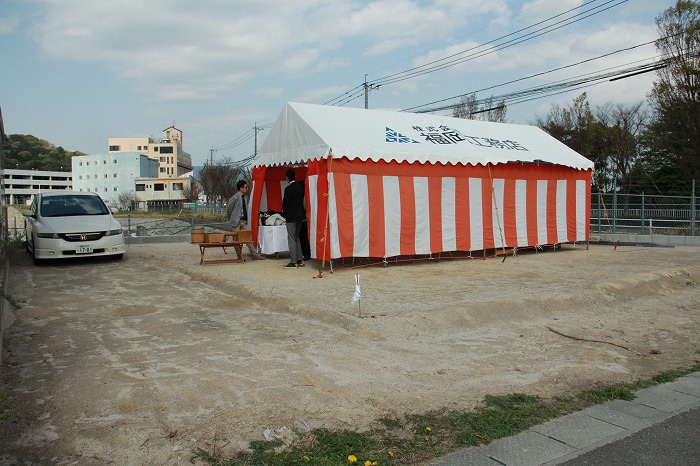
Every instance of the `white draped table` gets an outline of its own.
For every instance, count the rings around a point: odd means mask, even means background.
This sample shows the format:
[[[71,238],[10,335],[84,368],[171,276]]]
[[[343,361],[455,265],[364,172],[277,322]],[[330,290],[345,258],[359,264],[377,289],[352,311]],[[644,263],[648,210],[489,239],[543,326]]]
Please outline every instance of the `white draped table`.
[[[261,253],[266,255],[289,251],[288,246],[286,225],[264,226],[260,225],[258,233],[258,243]]]

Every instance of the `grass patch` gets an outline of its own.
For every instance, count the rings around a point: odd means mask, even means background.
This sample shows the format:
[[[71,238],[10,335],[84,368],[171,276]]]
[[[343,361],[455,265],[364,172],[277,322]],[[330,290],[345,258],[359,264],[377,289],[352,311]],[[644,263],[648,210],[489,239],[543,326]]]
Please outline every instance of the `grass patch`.
[[[7,392],[0,394],[0,407],[5,404],[10,400],[11,396],[11,392],[7,390]],[[14,414],[14,412],[8,409],[0,409],[0,421],[4,420],[10,417]]]
[[[24,244],[23,240],[15,239],[9,239],[7,240],[0,240],[0,263],[3,263],[11,258],[13,254],[17,251],[23,248]]]
[[[18,310],[22,308],[21,307],[20,305],[12,295],[1,295],[0,293],[0,296],[4,298],[14,310]]]
[[[374,429],[363,432],[345,430],[333,431],[325,429],[316,429],[309,432],[297,432],[297,439],[290,445],[285,446],[281,441],[251,441],[248,451],[240,451],[227,458],[218,453],[215,446],[212,452],[200,448],[195,451],[192,460],[197,459],[206,463],[224,466],[267,466],[282,465],[289,466],[306,465],[331,466],[357,464],[367,466],[411,464],[427,461],[459,449],[487,443],[500,438],[510,436],[546,421],[595,405],[618,399],[632,401],[636,390],[675,380],[683,375],[700,370],[700,361],[687,370],[673,370],[658,375],[649,380],[595,387],[571,397],[562,397],[546,400],[531,395],[516,393],[503,396],[486,396],[482,407],[471,412],[437,411],[397,418],[378,419]]]

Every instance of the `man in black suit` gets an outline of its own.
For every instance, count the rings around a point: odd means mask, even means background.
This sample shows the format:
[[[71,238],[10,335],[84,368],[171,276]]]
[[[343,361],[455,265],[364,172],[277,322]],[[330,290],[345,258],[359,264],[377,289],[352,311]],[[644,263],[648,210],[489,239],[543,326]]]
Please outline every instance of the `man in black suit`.
[[[286,222],[288,237],[288,244],[290,255],[290,262],[283,267],[291,269],[304,266],[303,254],[301,244],[301,232],[306,216],[304,197],[304,187],[302,183],[296,182],[296,176],[294,170],[290,168],[285,175],[289,185],[284,189],[284,194],[282,208]]]

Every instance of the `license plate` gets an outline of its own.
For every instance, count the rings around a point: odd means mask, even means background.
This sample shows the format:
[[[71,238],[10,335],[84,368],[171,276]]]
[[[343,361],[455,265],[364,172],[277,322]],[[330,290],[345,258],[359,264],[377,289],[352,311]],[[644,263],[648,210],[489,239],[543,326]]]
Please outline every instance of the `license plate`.
[[[93,252],[93,248],[90,246],[78,246],[76,249],[76,254],[86,254],[91,253]]]

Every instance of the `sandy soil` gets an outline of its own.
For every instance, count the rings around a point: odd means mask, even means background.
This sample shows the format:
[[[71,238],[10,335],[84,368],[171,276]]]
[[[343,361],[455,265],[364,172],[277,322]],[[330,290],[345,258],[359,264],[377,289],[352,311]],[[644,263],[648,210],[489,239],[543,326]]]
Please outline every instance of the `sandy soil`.
[[[285,258],[234,264],[199,265],[199,250],[194,244],[133,244],[123,261],[66,262],[35,267],[21,251],[11,260],[10,299],[19,305],[14,323],[5,333],[0,404],[0,432],[0,464],[189,464],[192,448],[231,450],[287,429],[339,428],[368,429],[376,418],[445,408],[467,410],[477,406],[486,394],[528,393],[544,396],[572,394],[600,382],[626,382],[689,366],[700,358],[700,248],[618,247],[595,245],[498,258],[439,261],[343,270],[316,279],[315,263],[298,270],[284,270]],[[351,303],[356,272],[360,274],[362,292],[361,309]]]

